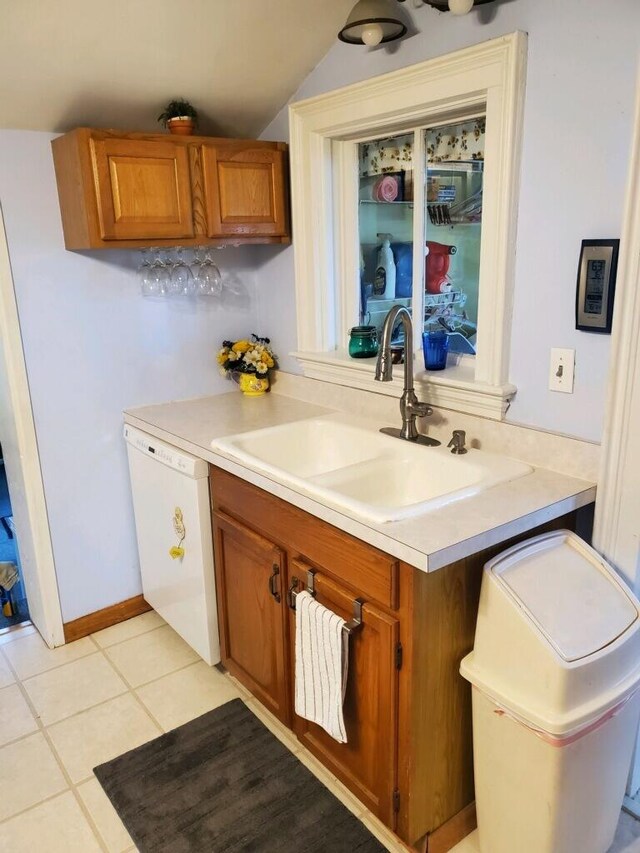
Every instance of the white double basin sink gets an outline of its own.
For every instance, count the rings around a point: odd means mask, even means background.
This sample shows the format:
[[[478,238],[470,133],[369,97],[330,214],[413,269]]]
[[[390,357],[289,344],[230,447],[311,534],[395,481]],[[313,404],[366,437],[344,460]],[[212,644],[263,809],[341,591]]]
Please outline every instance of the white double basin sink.
[[[360,519],[378,524],[402,520],[435,510],[448,504],[477,494],[496,485],[522,477],[533,472],[531,467],[517,460],[472,448],[464,455],[453,454],[445,447],[428,447],[391,437],[373,429],[346,422],[339,416],[325,416],[292,422],[213,440],[210,445],[217,453],[316,500]]]

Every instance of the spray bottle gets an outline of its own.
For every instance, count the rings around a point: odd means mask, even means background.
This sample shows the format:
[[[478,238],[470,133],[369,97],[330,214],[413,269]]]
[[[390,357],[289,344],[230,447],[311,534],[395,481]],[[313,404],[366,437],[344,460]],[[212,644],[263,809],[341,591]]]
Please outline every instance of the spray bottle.
[[[382,244],[378,252],[378,256],[374,284],[374,296],[380,298],[391,299],[395,299],[396,281],[396,267],[393,254],[390,243],[392,235],[388,233],[378,233],[378,238],[382,240]]]

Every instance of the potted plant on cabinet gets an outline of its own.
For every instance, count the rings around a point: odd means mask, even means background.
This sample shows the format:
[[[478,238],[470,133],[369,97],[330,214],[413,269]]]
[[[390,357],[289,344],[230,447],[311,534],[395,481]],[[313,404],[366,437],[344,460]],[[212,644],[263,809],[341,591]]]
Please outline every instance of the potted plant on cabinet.
[[[182,135],[192,135],[198,121],[198,112],[189,102],[184,99],[177,99],[169,102],[163,111],[158,117],[158,122],[162,123],[171,133]]]

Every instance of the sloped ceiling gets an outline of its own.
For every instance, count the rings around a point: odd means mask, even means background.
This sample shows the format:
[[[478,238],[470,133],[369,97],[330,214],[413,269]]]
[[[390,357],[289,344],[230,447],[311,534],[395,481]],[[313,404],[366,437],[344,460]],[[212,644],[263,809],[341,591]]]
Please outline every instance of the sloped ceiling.
[[[191,101],[201,114],[200,133],[252,137],[262,130],[332,45],[355,0],[137,0],[0,0],[0,128],[64,131],[80,125],[158,132],[157,116],[168,101],[179,96]]]

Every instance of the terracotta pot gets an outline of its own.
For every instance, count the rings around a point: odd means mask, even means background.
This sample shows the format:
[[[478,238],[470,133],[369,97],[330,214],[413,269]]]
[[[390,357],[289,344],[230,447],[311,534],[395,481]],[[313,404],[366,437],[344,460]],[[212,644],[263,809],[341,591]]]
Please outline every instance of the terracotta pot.
[[[194,133],[195,125],[194,120],[187,116],[182,116],[180,117],[175,117],[168,120],[167,125],[170,133],[178,135],[191,135]]]
[[[269,380],[267,376],[261,377],[255,374],[239,373],[238,378],[239,387],[244,395],[250,397],[256,397],[264,395],[267,391],[269,387]]]

